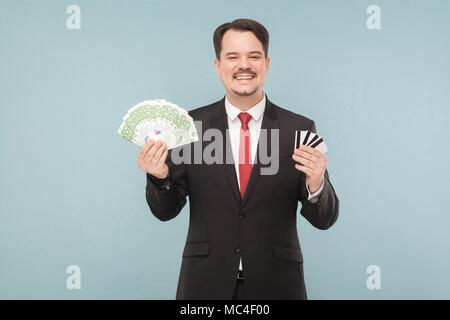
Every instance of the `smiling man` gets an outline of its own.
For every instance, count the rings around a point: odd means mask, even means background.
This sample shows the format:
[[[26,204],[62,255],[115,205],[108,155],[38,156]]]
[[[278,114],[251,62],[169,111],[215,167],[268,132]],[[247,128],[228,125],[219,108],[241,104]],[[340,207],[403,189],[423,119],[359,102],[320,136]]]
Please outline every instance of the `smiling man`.
[[[339,201],[331,184],[327,170],[327,159],[322,153],[310,147],[304,146],[294,150],[294,137],[296,129],[317,132],[314,121],[271,103],[262,89],[271,64],[268,55],[269,34],[263,26],[254,20],[240,19],[219,26],[215,31],[213,39],[216,56],[214,65],[226,91],[225,95],[221,100],[189,112],[193,119],[201,123],[204,130],[215,129],[229,137],[223,147],[224,154],[231,149],[233,163],[211,164],[173,163],[171,154],[163,143],[150,140],[139,153],[137,164],[147,175],[146,200],[154,216],[163,221],[176,217],[189,199],[190,207],[189,229],[183,252],[176,299],[307,299],[303,269],[303,259],[297,232],[297,216],[298,202],[302,204],[300,214],[315,227],[324,230],[330,228],[338,217]],[[276,133],[278,146],[271,151],[279,159],[279,170],[273,175],[262,175],[260,171],[264,166],[260,160],[258,150],[263,142],[260,133],[264,129],[270,134]],[[207,142],[200,140],[190,145],[202,150],[207,146]]]
[[[214,62],[216,70],[226,90],[229,102],[240,109],[245,111],[256,105],[262,98],[262,88],[269,70],[270,59],[267,55],[267,47],[263,49],[263,45],[252,31],[243,32],[243,30],[229,29],[222,35],[220,27],[214,37],[214,41],[217,57]],[[260,29],[261,34],[259,36],[266,39],[268,44],[268,36]]]

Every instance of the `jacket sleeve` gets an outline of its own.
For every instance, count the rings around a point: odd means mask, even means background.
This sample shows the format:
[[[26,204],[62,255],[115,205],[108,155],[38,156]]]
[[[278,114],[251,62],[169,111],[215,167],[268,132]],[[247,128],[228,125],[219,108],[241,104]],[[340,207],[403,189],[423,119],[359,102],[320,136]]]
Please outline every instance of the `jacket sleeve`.
[[[169,150],[166,162],[169,168],[169,174],[167,178],[163,179],[158,179],[147,173],[146,196],[146,200],[153,215],[161,221],[167,221],[177,216],[185,205],[188,192],[186,173],[186,165],[183,163],[179,164],[175,164],[171,161],[172,151],[176,149]],[[167,181],[169,186],[165,186]]]
[[[324,176],[324,184],[323,189],[316,202],[314,204],[308,200],[308,192],[303,178],[301,185],[299,199],[302,203],[302,207],[300,213],[316,228],[324,230],[329,229],[337,220],[339,212],[339,200],[330,181],[328,171],[326,169]],[[313,120],[311,131],[316,134],[316,127]]]

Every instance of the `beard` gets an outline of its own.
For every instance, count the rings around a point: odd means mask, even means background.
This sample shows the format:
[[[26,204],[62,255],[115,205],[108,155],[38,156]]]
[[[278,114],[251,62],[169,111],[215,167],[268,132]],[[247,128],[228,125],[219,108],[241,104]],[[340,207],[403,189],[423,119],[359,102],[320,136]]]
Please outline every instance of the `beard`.
[[[256,88],[252,88],[254,89],[241,89],[240,91],[233,89],[230,90],[235,94],[239,96],[250,96],[257,92],[258,89]]]

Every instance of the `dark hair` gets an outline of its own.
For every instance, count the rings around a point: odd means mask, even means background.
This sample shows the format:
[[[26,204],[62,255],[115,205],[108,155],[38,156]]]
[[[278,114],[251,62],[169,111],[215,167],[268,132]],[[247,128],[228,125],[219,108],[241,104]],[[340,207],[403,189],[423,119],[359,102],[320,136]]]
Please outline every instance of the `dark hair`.
[[[231,29],[239,31],[251,31],[262,44],[264,51],[265,57],[269,56],[268,55],[269,34],[265,27],[256,21],[248,19],[237,19],[229,23],[225,23],[220,26],[214,31],[213,38],[214,47],[217,59],[220,60],[220,55],[222,48],[222,40],[225,32]]]

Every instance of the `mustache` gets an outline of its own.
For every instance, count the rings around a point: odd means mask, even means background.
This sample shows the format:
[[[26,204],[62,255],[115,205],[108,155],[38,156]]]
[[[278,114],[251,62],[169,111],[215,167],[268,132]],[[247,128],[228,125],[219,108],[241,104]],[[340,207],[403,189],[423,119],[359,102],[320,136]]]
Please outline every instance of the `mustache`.
[[[254,72],[250,70],[241,70],[239,71],[234,74],[233,73],[233,77],[235,77],[242,74],[249,74],[253,76],[256,76],[256,72]]]

